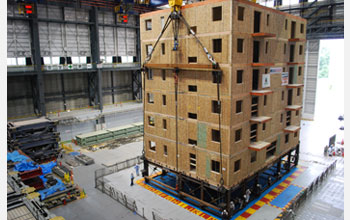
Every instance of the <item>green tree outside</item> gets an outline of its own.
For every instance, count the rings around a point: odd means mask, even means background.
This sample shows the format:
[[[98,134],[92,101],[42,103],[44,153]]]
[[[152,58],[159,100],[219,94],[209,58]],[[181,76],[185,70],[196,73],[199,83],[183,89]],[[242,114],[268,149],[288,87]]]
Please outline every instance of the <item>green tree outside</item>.
[[[318,78],[328,78],[329,70],[330,56],[330,52],[328,48],[324,47],[322,47],[320,52],[319,65],[318,74]]]

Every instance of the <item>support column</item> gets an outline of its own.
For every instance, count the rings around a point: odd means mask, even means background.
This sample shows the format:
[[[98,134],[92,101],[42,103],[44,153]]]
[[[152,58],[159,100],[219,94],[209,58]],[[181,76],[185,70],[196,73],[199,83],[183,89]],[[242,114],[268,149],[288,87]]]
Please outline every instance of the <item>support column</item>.
[[[144,162],[144,169],[142,171],[142,176],[144,177],[148,177],[149,175],[149,164],[146,158],[143,158]],[[145,178],[145,182],[148,182],[147,178]]]
[[[141,62],[141,56],[140,51],[141,51],[140,46],[141,48],[140,44],[141,46],[140,37],[140,30],[138,27],[136,30],[136,62]],[[139,18],[137,18],[136,21],[136,26],[139,26]],[[141,63],[139,64],[142,65]]]
[[[97,70],[96,71],[89,74],[89,85],[88,83],[89,89],[89,99],[90,105],[94,106],[98,105],[100,110],[102,111],[103,109],[102,83],[102,72],[98,65],[100,62],[99,38],[98,17],[98,11],[96,7],[93,7],[90,11],[89,18],[90,16],[90,22],[94,22],[93,23],[90,27],[91,54],[93,69]]]
[[[66,100],[65,88],[64,79],[64,74],[61,74],[61,89],[62,95],[64,106],[64,111],[68,110],[67,109]]]
[[[287,171],[289,172],[290,171],[291,159],[291,151],[288,152],[287,163]]]
[[[299,159],[300,147],[300,140],[297,146],[296,145],[295,154],[295,166],[299,165],[298,164]]]
[[[112,91],[111,89],[112,95],[112,103],[115,104],[115,96],[114,92],[115,92],[114,86],[114,82],[113,71],[110,72],[111,81],[111,85]]]
[[[281,157],[278,161],[277,166],[277,179],[280,179],[281,175],[280,176],[281,168],[281,162],[282,158]]]
[[[41,69],[41,64],[42,66],[41,59],[40,47],[39,32],[37,12],[37,3],[34,3],[34,13],[28,16],[30,16],[29,25],[31,32],[30,31],[31,37],[31,48],[32,56],[34,64],[34,69],[37,74],[35,79],[33,83],[32,82],[33,90],[33,98],[34,110],[35,114],[42,116],[46,116],[46,108],[45,103],[44,90],[43,73]]]

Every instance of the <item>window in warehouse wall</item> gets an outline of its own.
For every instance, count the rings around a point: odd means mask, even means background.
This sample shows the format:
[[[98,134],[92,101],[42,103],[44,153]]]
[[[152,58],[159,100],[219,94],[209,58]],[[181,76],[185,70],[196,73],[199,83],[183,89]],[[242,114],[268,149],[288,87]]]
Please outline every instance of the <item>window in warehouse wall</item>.
[[[79,64],[80,60],[79,57],[72,57],[72,63],[75,64]],[[45,64],[46,64],[45,60],[45,56],[44,59]]]
[[[106,56],[106,63],[112,63],[113,59],[112,56]]]
[[[17,65],[17,61],[16,58],[7,58],[7,65],[10,66],[16,66]]]
[[[26,65],[25,57],[18,57],[17,60],[17,62],[19,66],[23,66]]]
[[[121,56],[121,63],[132,63],[133,61],[133,56]]]
[[[60,57],[52,57],[52,64],[56,65],[60,63]]]
[[[104,56],[100,56],[100,62],[102,63],[106,63],[106,57]]]
[[[44,60],[44,65],[50,65],[51,63],[51,58],[49,57],[45,57],[43,58]],[[74,58],[74,57],[73,56],[73,58]]]

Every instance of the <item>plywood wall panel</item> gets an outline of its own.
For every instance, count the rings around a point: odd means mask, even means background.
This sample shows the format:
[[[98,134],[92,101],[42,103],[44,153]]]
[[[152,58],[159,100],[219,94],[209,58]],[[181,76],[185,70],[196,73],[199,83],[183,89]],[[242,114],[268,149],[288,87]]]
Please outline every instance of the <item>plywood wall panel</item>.
[[[253,174],[298,143],[298,135],[290,134],[289,142],[285,144],[286,110],[288,95],[287,87],[281,85],[281,73],[270,74],[270,88],[262,88],[262,75],[270,73],[271,67],[282,67],[284,72],[289,71],[289,50],[291,44],[295,44],[295,68],[296,73],[294,83],[302,84],[304,68],[299,76],[297,72],[298,65],[303,66],[304,54],[299,55],[299,45],[304,45],[303,41],[289,42],[291,31],[291,22],[296,21],[296,38],[305,39],[305,33],[300,33],[300,24],[303,20],[268,9],[264,7],[240,0],[228,1],[209,1],[184,6],[182,10],[183,15],[191,26],[196,26],[198,37],[202,43],[214,57],[223,73],[222,80],[219,86],[220,99],[222,105],[220,119],[221,125],[219,129],[219,114],[213,112],[212,101],[218,100],[218,88],[211,71],[181,70],[178,79],[178,140],[179,160],[178,169],[186,175],[206,181],[213,185],[218,185],[222,174],[212,171],[211,160],[220,161],[220,143],[212,139],[212,130],[220,130],[225,187],[231,187],[238,183],[248,176]],[[145,103],[145,116],[154,115],[156,123],[154,127],[145,124],[145,131],[147,139],[152,138],[160,145],[155,152],[147,151],[146,157],[160,164],[176,169],[176,155],[174,155],[176,138],[175,85],[174,70],[166,70],[164,81],[162,75],[163,71],[154,69],[152,80],[146,80],[146,93],[154,93],[154,103]],[[182,23],[179,32],[179,46],[178,51],[170,51],[173,47],[173,34],[171,28],[165,33],[152,57],[151,64],[189,64],[188,57],[196,57],[198,62],[192,64],[194,68],[198,64],[210,64],[205,53],[192,36],[188,35],[188,31]],[[277,142],[276,153],[274,157],[266,158],[266,148],[258,152],[256,162],[251,162],[250,137],[253,69],[259,69],[258,90],[272,90],[272,94],[266,95],[268,101],[264,106],[264,96],[259,96],[258,107],[258,116],[267,116],[272,118],[265,125],[265,130],[262,123],[258,124],[258,141]],[[141,15],[140,24],[141,28],[142,60],[146,57],[145,51],[146,45],[154,43],[160,31],[160,23],[162,15],[165,20],[170,10],[164,10]],[[252,37],[254,20],[254,11],[261,11],[260,32],[277,35],[275,37]],[[253,41],[260,41],[260,51],[259,62],[262,67],[252,67],[253,57]],[[222,7],[222,20],[213,22],[212,7]],[[222,51],[214,53],[213,39],[222,39]],[[302,89],[299,96],[296,95],[298,89],[293,89],[293,105],[302,103]],[[196,169],[191,171],[189,165],[190,153],[196,155]],[[300,124],[300,116],[293,110],[291,124],[296,125]],[[238,6],[244,7],[244,21],[238,21]],[[145,23],[146,19],[152,19],[152,30],[145,31]],[[237,52],[237,39],[243,39],[243,52]],[[242,83],[237,83],[237,70],[243,70]],[[242,112],[236,112],[236,104],[237,100],[242,100]],[[234,162],[241,159],[241,166],[238,171],[234,171]],[[242,129],[241,139],[236,141],[235,137],[237,129]],[[198,118],[188,118],[188,113],[196,113]],[[164,144],[168,145],[168,155],[164,156]],[[189,91],[189,86],[196,86],[198,91]],[[167,129],[163,128],[162,120],[167,120]],[[163,105],[162,95],[166,95],[166,105]],[[165,55],[161,50],[162,42],[165,47]],[[189,145],[189,139],[197,142]],[[282,91],[284,91],[284,98],[282,101]],[[268,47],[265,51],[266,43],[268,41]],[[285,20],[288,24],[285,29]]]

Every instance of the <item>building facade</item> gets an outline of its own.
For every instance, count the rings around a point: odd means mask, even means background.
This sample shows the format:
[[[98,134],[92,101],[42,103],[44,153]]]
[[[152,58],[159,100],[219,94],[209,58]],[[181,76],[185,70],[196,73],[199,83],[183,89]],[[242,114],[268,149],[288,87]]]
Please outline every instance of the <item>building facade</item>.
[[[200,46],[181,22],[179,28],[179,49],[173,52],[173,30],[170,26],[165,32],[153,54],[151,60],[145,66],[147,71],[144,75],[144,147],[146,160],[159,166],[210,184],[214,186],[223,186],[230,189],[278,160],[298,147],[303,91],[305,38],[306,20],[299,17],[281,12],[244,0],[210,0],[183,6],[181,12],[199,39],[219,64],[219,70],[214,69]],[[156,41],[171,10],[163,10],[140,15],[141,55],[143,61]],[[288,160],[294,156],[289,154]]]

